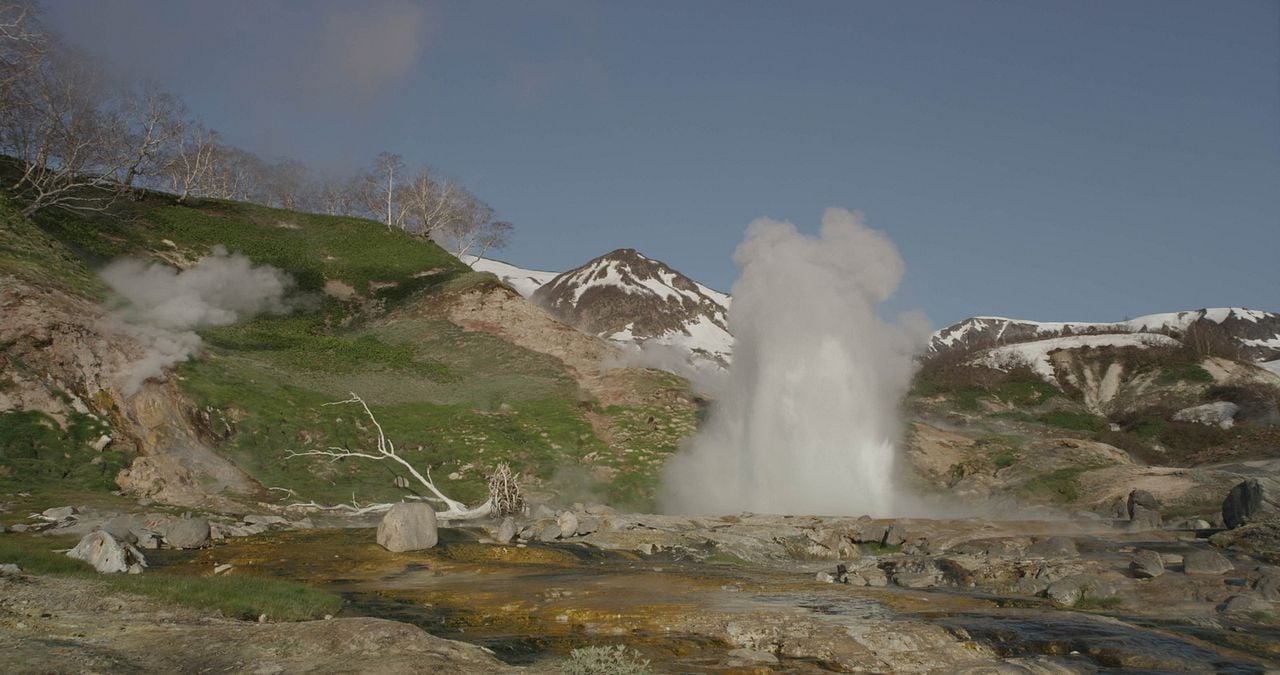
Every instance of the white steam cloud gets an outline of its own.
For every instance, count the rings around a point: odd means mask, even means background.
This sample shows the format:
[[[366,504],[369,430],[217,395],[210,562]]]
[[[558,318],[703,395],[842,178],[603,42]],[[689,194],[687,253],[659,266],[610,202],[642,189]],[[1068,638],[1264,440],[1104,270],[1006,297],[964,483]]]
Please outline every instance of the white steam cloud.
[[[163,376],[164,369],[187,359],[199,351],[202,339],[193,331],[200,328],[229,325],[263,314],[285,314],[293,309],[293,302],[287,298],[294,285],[292,277],[272,266],[256,266],[243,254],[228,255],[225,247],[215,246],[211,254],[184,271],[161,264],[125,259],[115,261],[101,271],[100,276],[120,297],[124,303],[110,315],[110,328],[130,335],[141,342],[145,352],[118,375],[118,384],[126,397],[136,393],[146,379]]]
[[[733,361],[726,382],[703,430],[666,467],[660,500],[664,511],[721,515],[743,511],[835,515],[890,515],[900,502],[893,483],[895,446],[900,434],[899,404],[914,370],[913,354],[927,333],[918,314],[890,324],[879,318],[876,307],[896,290],[905,268],[895,245],[882,233],[864,226],[861,214],[834,208],[825,212],[819,237],[802,234],[792,224],[762,218],[752,223],[734,256],[742,274],[733,288],[729,322],[735,341]]]

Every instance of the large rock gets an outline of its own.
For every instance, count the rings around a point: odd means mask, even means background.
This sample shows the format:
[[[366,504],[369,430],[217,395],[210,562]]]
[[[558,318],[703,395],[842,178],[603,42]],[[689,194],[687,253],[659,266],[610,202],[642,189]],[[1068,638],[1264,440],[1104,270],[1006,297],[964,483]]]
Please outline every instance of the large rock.
[[[185,549],[195,549],[209,547],[212,543],[210,522],[205,518],[181,518],[172,520],[165,524],[162,535],[166,544],[172,548]]]
[[[1078,574],[1061,579],[1050,584],[1045,592],[1047,597],[1059,604],[1067,606],[1073,606],[1083,598],[1107,598],[1115,595],[1115,587],[1110,582],[1103,578],[1092,574]]]
[[[559,536],[566,539],[571,537],[576,536],[579,524],[577,516],[571,511],[564,511],[559,514],[557,518],[557,524],[559,528]]]
[[[141,552],[129,544],[122,544],[105,531],[95,531],[84,536],[77,545],[66,554],[70,557],[85,561],[101,573],[118,573],[123,572],[140,573],[147,563]]]
[[[516,535],[516,526],[513,518],[508,516],[503,519],[494,536],[495,541],[499,544],[509,544]]]
[[[1160,576],[1165,572],[1165,568],[1163,558],[1158,552],[1144,549],[1136,551],[1130,564],[1130,569],[1134,576],[1138,578],[1154,578]]]
[[[1275,517],[1280,513],[1280,479],[1265,478],[1251,478],[1238,484],[1230,490],[1222,505],[1222,515],[1224,523],[1228,528],[1235,528],[1248,523]]]
[[[1173,415],[1173,420],[1196,423],[1228,429],[1234,425],[1235,418],[1240,410],[1240,405],[1227,401],[1217,401],[1180,410]]]
[[[1185,555],[1183,563],[1185,574],[1220,575],[1232,570],[1233,566],[1230,561],[1217,552],[1208,550],[1197,550]]]
[[[1126,509],[1129,516],[1131,529],[1156,529],[1162,526],[1159,501],[1148,491],[1135,489],[1129,493],[1126,504]]]
[[[377,543],[392,552],[400,552],[427,549],[435,546],[438,541],[438,525],[435,511],[427,504],[402,502],[395,505],[390,509],[379,524],[377,532]]]

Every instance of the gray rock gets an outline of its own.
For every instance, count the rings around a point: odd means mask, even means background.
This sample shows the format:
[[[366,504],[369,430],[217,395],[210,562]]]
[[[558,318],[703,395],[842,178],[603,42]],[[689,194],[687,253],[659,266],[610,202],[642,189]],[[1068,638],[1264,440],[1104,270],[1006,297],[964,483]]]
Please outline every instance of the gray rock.
[[[139,537],[136,530],[141,528],[138,523],[141,518],[137,518],[129,515],[117,515],[107,520],[100,526],[102,530],[108,532],[118,541],[135,544],[139,543]]]
[[[70,557],[88,562],[96,570],[101,573],[118,573],[122,572],[137,573],[146,565],[145,557],[133,546],[117,542],[109,533],[99,530],[85,535],[76,546],[66,554]]]
[[[401,552],[427,549],[435,546],[438,541],[438,527],[436,513],[428,504],[417,502],[401,502],[393,506],[378,525],[376,542],[391,552]]]
[[[879,544],[883,542],[887,534],[888,530],[888,526],[872,523],[863,523],[856,527],[852,535],[856,543],[872,543]]]
[[[209,547],[212,543],[211,528],[208,520],[204,518],[182,518],[171,521],[165,525],[162,535],[166,544],[171,547],[182,549],[193,549]]]
[[[727,651],[727,656],[733,660],[753,664],[776,664],[780,660],[775,655],[769,652],[760,650],[755,650],[747,648],[738,648]]]
[[[609,506],[600,504],[588,504],[585,508],[585,512],[589,515],[601,516],[608,515],[616,515],[617,511],[613,508]]]
[[[1254,589],[1257,594],[1265,600],[1275,602],[1280,600],[1280,570],[1271,569],[1263,572],[1261,576],[1254,582]]]
[[[895,585],[905,588],[930,588],[938,585],[940,580],[937,573],[925,571],[902,571],[894,574],[893,581]]]
[[[30,529],[28,525],[21,523],[17,523],[10,526],[10,531],[17,533],[22,533],[27,531]]]
[[[1165,570],[1163,559],[1161,555],[1157,552],[1149,550],[1138,550],[1134,555],[1129,567],[1134,576],[1138,578],[1154,578],[1163,574]]]
[[[21,570],[19,566],[15,564],[0,564],[0,576],[15,576],[21,574]]]
[[[1078,556],[1078,550],[1075,543],[1071,538],[1056,536],[1038,540],[1028,548],[1027,552],[1029,556],[1045,558],[1070,558]]]
[[[578,518],[577,534],[583,536],[597,532],[600,528],[600,522],[599,518],[587,516],[583,516]]]
[[[1220,611],[1225,614],[1247,614],[1253,612],[1265,612],[1271,609],[1270,604],[1253,596],[1239,595],[1230,597],[1221,607]]]
[[[1143,490],[1131,490],[1125,504],[1130,521],[1128,528],[1132,530],[1157,529],[1162,526],[1159,503],[1150,492]]]
[[[1240,410],[1240,405],[1227,401],[1218,401],[1183,409],[1174,413],[1172,419],[1176,421],[1191,422],[1228,429],[1234,425],[1235,417]]]
[[[4,525],[0,524],[0,534],[2,534],[6,532],[6,529]]]
[[[864,579],[867,585],[873,587],[884,587],[888,585],[888,576],[884,571],[876,567],[869,567],[871,568],[861,569],[856,573]]]
[[[539,541],[546,542],[555,542],[559,537],[561,532],[558,520],[545,519],[547,520],[542,520],[535,524],[535,536]]]
[[[905,526],[895,523],[887,529],[882,542],[884,546],[897,546],[903,544],[906,540],[907,533]]]
[[[569,538],[576,535],[579,523],[576,515],[570,511],[564,511],[559,514],[557,518],[557,524],[559,528],[559,536],[562,538]]]
[[[509,516],[503,519],[494,536],[495,541],[499,544],[508,544],[516,536],[516,526],[513,518]]]
[[[1248,523],[1275,517],[1280,513],[1280,479],[1268,478],[1247,479],[1232,488],[1222,504],[1222,516],[1225,526],[1232,529]]]
[[[68,506],[63,507],[49,508],[42,512],[41,516],[47,520],[57,522],[68,520],[74,516],[75,511],[73,507]]]
[[[1050,582],[1032,577],[1021,577],[1011,586],[1010,591],[1016,594],[1022,595],[1035,596],[1045,592]]]
[[[1233,566],[1231,562],[1219,553],[1209,550],[1197,550],[1185,555],[1183,563],[1185,574],[1220,575],[1232,570]]]
[[[539,504],[533,508],[531,514],[535,520],[540,520],[555,517],[555,512],[544,504]]]
[[[1046,596],[1059,604],[1066,606],[1074,606],[1083,598],[1103,598],[1115,596],[1115,588],[1110,582],[1096,575],[1088,574],[1078,574],[1050,583],[1045,592]]]
[[[835,577],[830,573],[823,571],[821,571],[815,574],[815,580],[821,583],[835,583]]]

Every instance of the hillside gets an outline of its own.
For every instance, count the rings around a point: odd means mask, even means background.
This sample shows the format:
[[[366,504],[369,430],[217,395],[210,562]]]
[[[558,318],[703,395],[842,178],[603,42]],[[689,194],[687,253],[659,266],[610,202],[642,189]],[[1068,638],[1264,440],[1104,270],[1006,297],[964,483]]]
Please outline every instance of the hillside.
[[[375,437],[352,409],[325,407],[356,392],[364,397],[404,456],[435,475],[447,492],[466,501],[482,495],[485,475],[499,461],[510,461],[532,493],[644,506],[650,498],[660,462],[693,427],[696,406],[683,381],[661,372],[589,369],[582,360],[606,355],[603,342],[576,334],[556,344],[499,331],[479,318],[501,310],[541,313],[487,274],[473,272],[434,244],[360,219],[311,215],[213,199],[177,205],[168,195],[150,194],[138,201],[118,201],[112,213],[87,216],[50,212],[30,221],[0,204],[0,297],[7,316],[0,337],[0,417],[0,489],[101,490],[121,487],[165,501],[188,504],[251,501],[374,502],[401,498],[391,467],[375,462],[325,462],[288,457],[290,452],[335,446],[370,447]],[[199,269],[204,260],[217,257],[218,247],[283,271],[294,283],[286,299],[293,312],[195,328],[193,358],[177,363],[170,378],[148,380],[133,393],[118,375],[153,354],[152,328],[113,329],[119,313],[103,302],[114,296],[97,274],[104,264],[122,257],[163,263],[174,271]]]

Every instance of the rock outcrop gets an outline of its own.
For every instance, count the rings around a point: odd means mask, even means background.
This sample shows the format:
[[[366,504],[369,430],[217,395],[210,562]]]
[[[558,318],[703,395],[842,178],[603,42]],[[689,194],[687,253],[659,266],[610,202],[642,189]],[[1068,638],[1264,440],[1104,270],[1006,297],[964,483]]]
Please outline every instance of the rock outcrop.
[[[76,546],[67,553],[67,556],[88,562],[99,573],[139,573],[147,566],[143,554],[130,544],[119,542],[106,531],[96,531],[85,535]]]

